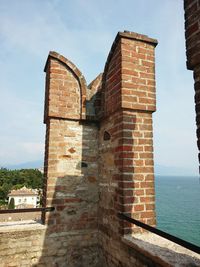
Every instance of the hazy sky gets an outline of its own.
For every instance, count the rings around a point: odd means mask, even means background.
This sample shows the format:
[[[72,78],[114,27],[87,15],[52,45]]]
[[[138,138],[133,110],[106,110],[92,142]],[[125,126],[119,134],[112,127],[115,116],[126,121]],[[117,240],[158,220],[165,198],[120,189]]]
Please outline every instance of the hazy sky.
[[[161,165],[180,168],[196,175],[198,165],[197,156],[194,107],[193,100],[194,96],[192,72],[186,69],[183,4],[181,0],[83,0],[1,0],[0,5],[0,70],[1,74],[0,91],[0,117],[1,121],[0,140],[0,165],[12,164],[43,159],[45,128],[43,124],[44,80],[44,74],[43,69],[49,50],[54,50],[64,55],[76,64],[84,74],[88,83],[102,71],[112,43],[118,31],[128,30],[148,35],[150,37],[158,39],[159,43],[156,49],[157,111],[154,115],[154,127],[155,163]]]

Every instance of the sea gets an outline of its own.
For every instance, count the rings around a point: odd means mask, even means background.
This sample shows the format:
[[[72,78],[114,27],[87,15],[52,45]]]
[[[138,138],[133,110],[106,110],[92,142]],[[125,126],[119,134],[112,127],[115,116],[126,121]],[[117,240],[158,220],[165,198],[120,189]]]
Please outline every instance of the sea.
[[[191,176],[160,176],[156,175],[155,178],[156,202],[157,228],[183,239],[196,245],[200,246],[200,178]]]

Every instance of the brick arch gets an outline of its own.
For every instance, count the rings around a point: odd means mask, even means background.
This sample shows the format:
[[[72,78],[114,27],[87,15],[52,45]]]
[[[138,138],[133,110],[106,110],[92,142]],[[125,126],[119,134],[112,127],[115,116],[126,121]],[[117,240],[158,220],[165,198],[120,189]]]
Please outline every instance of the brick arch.
[[[87,90],[87,86],[85,78],[81,72],[76,66],[76,65],[66,58],[58,53],[54,51],[50,51],[49,54],[44,70],[46,73],[47,66],[50,58],[58,60],[60,62],[66,66],[74,75],[77,79],[80,86],[80,115],[81,119],[85,119],[86,117],[86,100]]]

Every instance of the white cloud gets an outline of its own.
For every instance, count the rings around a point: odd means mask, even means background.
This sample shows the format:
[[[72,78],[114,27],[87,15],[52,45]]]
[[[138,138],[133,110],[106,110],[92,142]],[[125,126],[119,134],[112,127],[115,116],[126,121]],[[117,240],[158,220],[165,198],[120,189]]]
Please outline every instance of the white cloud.
[[[169,166],[177,166],[181,167],[188,168],[197,174],[198,160],[198,152],[196,142],[196,132],[195,117],[193,96],[193,92],[192,81],[190,86],[188,83],[184,84],[184,78],[182,83],[176,86],[179,86],[168,92],[166,91],[159,92],[159,98],[158,109],[154,116],[154,133],[155,155],[155,162],[160,165]]]
[[[30,154],[35,157],[39,157],[37,156],[40,155],[44,152],[44,145],[43,143],[29,142],[23,142],[25,143],[21,143],[20,145],[24,151],[26,151],[27,154]]]
[[[15,142],[17,141],[4,137],[6,138],[1,138],[0,147],[1,147],[0,154],[0,166],[4,166],[12,164],[17,164],[19,163],[33,161],[42,159],[44,156],[44,144],[39,142],[19,142],[21,141]]]
[[[3,126],[1,130],[1,136],[6,136],[12,139],[18,140],[20,138],[37,138],[39,135],[41,139],[41,133],[42,135],[44,130],[43,121],[43,107],[42,103],[39,104],[34,101],[30,101],[26,99],[21,98],[15,95],[10,88],[8,90],[0,91],[0,98],[2,101],[0,106],[0,110],[1,122]],[[39,134],[38,136],[37,131]]]
[[[84,4],[84,16],[85,19],[83,25],[87,24],[89,27],[81,27],[81,23],[78,28],[73,28],[73,22],[69,18],[69,25],[63,21],[60,10],[54,9],[55,3],[48,2],[45,6],[44,3],[40,6],[38,3],[30,2],[32,9],[32,13],[29,13],[29,16],[25,15],[21,16],[12,9],[14,13],[8,15],[8,10],[0,13],[0,35],[6,45],[8,45],[12,49],[21,49],[25,53],[42,58],[44,62],[50,50],[54,50],[68,57],[77,64],[91,80],[90,72],[92,72],[91,67],[86,63],[94,60],[93,54],[97,54],[102,56],[108,53],[113,37],[109,30],[106,30],[105,26],[100,18],[97,14],[98,10],[89,6]],[[79,1],[77,4],[79,9],[83,6],[83,2]],[[94,64],[96,69],[100,69],[97,73],[103,70],[103,64],[99,68]],[[22,4],[25,1],[22,1],[20,7],[26,11]],[[95,26],[99,25],[98,32]],[[97,56],[95,60],[97,60],[101,57]],[[90,18],[87,22],[86,18]],[[89,26],[93,24],[93,28]],[[100,61],[104,62],[104,58]],[[30,6],[28,10],[30,11]]]
[[[183,165],[189,168],[195,168],[197,161],[193,97],[193,82],[191,73],[185,68],[185,50],[183,24],[183,9],[181,1],[159,1],[155,0],[149,1],[143,0],[134,2],[129,0],[125,6],[123,1],[87,1],[77,0],[64,2],[59,0],[29,1],[24,0],[18,1],[13,1],[0,2],[0,67],[2,76],[1,80],[0,99],[2,99],[0,107],[0,114],[3,125],[0,138],[0,160],[10,160],[10,164],[20,160],[25,161],[41,157],[41,148],[44,138],[44,126],[42,125],[43,111],[44,85],[42,69],[49,50],[55,50],[72,60],[80,69],[89,81],[102,71],[113,40],[117,31],[126,29],[147,34],[151,37],[158,38],[159,44],[156,50],[156,66],[158,110],[154,116],[155,144],[155,154],[156,162],[160,164]]]

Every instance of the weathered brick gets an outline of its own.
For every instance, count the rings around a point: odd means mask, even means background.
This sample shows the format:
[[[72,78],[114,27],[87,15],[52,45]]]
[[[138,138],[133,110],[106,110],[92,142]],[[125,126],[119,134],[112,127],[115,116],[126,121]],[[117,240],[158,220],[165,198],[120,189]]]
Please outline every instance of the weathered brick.
[[[127,212],[131,214],[135,211],[135,218],[154,223],[155,214],[151,216],[147,211],[154,211],[153,170],[152,114],[155,110],[155,99],[154,48],[158,42],[145,36],[132,33],[119,33],[112,47],[106,63],[103,75],[98,76],[87,88],[82,74],[72,62],[54,52],[50,53],[46,68],[47,80],[46,90],[45,121],[47,125],[45,163],[46,188],[45,192],[46,204],[53,204],[56,208],[54,215],[47,216],[47,222],[51,233],[60,233],[71,230],[76,231],[77,235],[82,234],[87,229],[97,230],[97,223],[102,231],[118,235],[132,231],[130,224],[120,222],[117,216],[117,212]],[[100,123],[92,125],[91,117]],[[98,105],[94,104],[97,99]]]
[[[200,34],[199,18],[200,10],[200,4],[199,0],[187,1],[189,0],[184,0],[185,18],[185,28],[186,48],[187,64],[187,68],[194,71],[193,74],[195,82],[195,100],[196,104],[195,108],[196,112],[196,117],[197,129],[199,126],[199,117],[198,115],[200,110],[199,99],[199,88],[198,84],[200,80],[200,74],[199,70],[200,66],[200,54],[199,50]],[[198,148],[200,148],[200,144],[199,139],[200,141],[200,134],[198,130],[197,133],[198,143]]]

